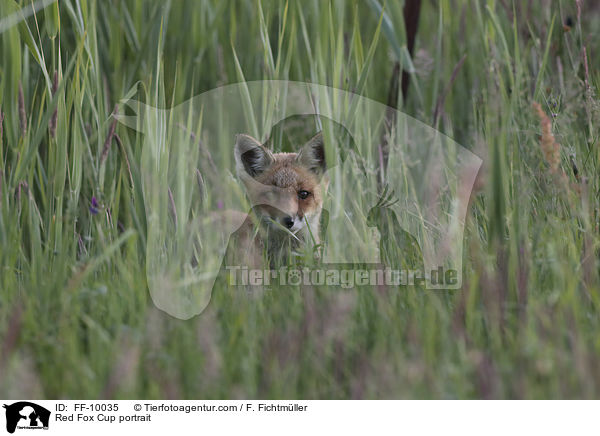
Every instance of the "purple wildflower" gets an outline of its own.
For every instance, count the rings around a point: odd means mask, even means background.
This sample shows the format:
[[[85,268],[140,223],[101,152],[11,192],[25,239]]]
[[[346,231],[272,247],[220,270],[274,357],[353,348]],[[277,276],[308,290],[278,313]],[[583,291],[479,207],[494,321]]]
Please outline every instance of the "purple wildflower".
[[[91,200],[91,205],[89,208],[90,212],[94,215],[98,214],[99,210],[99,205],[95,196],[93,196]]]

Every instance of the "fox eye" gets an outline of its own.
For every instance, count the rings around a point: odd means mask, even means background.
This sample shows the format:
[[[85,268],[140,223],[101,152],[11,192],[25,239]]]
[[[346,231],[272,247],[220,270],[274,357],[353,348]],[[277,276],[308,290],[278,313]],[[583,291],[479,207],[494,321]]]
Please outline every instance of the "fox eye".
[[[306,199],[310,194],[311,193],[305,190],[300,190],[302,191],[298,191],[298,197],[301,199]]]

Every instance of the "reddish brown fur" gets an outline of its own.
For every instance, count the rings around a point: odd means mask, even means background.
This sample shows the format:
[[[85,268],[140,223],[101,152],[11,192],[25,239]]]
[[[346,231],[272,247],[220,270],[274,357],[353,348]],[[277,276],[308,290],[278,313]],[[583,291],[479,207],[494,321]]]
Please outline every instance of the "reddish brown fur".
[[[286,190],[290,195],[289,199],[291,204],[287,204],[285,208],[293,212],[297,211],[298,216],[302,219],[306,216],[309,217],[320,211],[322,203],[322,195],[318,180],[315,174],[301,165],[296,161],[297,153],[278,153],[273,155],[275,159],[273,164],[256,178],[256,181],[268,187],[274,186]],[[305,199],[301,199],[295,194],[302,190],[312,193]],[[273,207],[267,206],[262,206],[270,209],[270,213],[276,212]]]

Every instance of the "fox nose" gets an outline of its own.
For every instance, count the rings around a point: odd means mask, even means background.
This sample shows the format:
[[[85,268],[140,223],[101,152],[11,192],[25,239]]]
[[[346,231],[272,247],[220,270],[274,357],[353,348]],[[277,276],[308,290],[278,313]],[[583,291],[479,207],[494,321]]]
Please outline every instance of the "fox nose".
[[[294,224],[294,220],[292,217],[288,216],[287,216],[283,218],[283,224],[286,228],[290,229],[292,228]]]

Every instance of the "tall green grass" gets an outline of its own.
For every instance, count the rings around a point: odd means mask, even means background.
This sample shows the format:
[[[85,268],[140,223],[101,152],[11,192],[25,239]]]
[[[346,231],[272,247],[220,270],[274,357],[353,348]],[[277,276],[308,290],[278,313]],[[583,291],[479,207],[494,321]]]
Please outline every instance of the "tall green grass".
[[[599,68],[595,35],[600,31],[600,9],[592,3],[560,0],[549,2],[473,1],[423,2],[414,56],[407,52],[401,2],[317,1],[103,1],[61,0],[27,16],[30,1],[0,0],[0,109],[3,115],[0,155],[0,397],[205,398],[267,397],[272,398],[598,398],[600,390],[599,245]],[[383,103],[390,100],[390,77],[395,63],[412,72],[408,96],[392,95],[401,110],[437,128],[484,158],[467,217],[463,256],[463,289],[450,292],[411,289],[332,289],[281,287],[259,298],[229,299],[226,295],[193,320],[180,321],[157,310],[149,299],[146,271],[147,225],[141,171],[143,136],[115,121],[111,115],[120,99],[131,96],[157,107],[171,107],[214,87],[241,81],[268,79],[308,81],[352,91]],[[551,172],[540,147],[541,124],[531,104],[536,100],[550,117],[554,134],[561,147],[560,169],[566,173],[566,183]],[[214,160],[230,159],[233,144]]]

